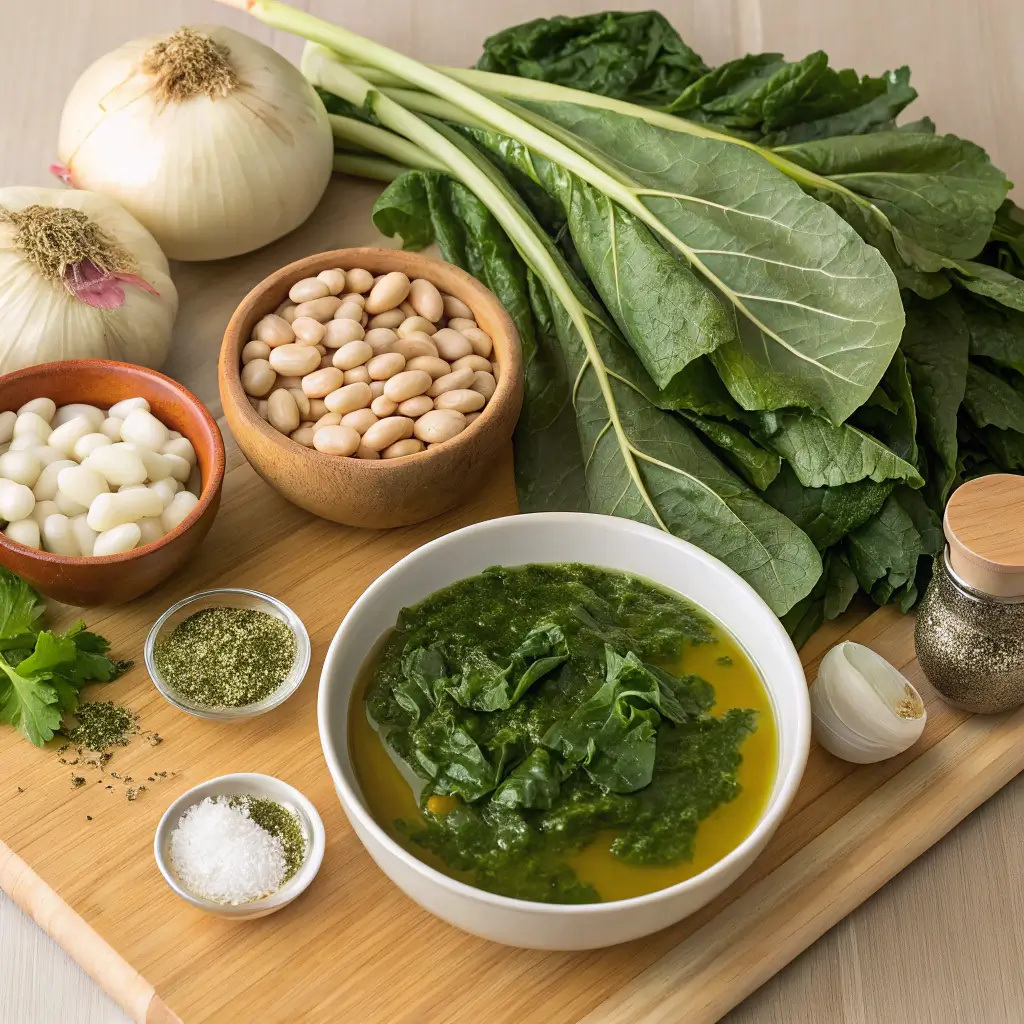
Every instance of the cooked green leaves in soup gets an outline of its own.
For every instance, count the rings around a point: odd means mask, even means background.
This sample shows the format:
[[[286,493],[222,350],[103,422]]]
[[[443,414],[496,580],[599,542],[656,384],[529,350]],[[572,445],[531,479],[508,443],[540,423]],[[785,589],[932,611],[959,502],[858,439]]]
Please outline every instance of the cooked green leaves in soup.
[[[756,824],[770,793],[775,771],[775,733],[768,696],[746,655],[723,629],[685,599],[632,575],[577,563],[493,568],[437,592],[416,607],[405,609],[373,660],[355,697],[366,704],[352,715],[351,746],[359,780],[375,819],[415,855],[449,875],[495,893],[526,900],[577,903],[626,898],[672,885],[705,869],[741,842]]]

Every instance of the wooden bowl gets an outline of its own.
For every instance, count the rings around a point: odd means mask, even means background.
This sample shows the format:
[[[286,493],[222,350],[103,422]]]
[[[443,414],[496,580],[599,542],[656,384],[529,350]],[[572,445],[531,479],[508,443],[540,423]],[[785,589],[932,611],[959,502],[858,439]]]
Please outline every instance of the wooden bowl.
[[[85,606],[122,604],[154,588],[187,560],[208,532],[219,507],[225,462],[223,441],[216,423],[201,401],[169,377],[138,365],[90,358],[42,364],[0,376],[0,411],[15,410],[36,397],[50,397],[58,406],[80,402],[106,408],[128,397],[145,397],[153,412],[165,425],[187,437],[195,448],[204,485],[197,506],[179,526],[157,541],[125,553],[98,557],[67,557],[38,550],[13,542],[0,533],[0,562],[49,597],[68,604]]]
[[[476,490],[510,439],[521,409],[523,388],[522,356],[516,327],[495,296],[478,281],[455,266],[412,253],[378,248],[353,248],[321,253],[290,264],[259,283],[239,305],[226,328],[219,363],[219,387],[226,420],[240,448],[257,472],[290,502],[329,520],[360,527],[385,528],[418,523],[454,507]],[[392,460],[365,460],[327,455],[301,445],[268,425],[251,406],[240,382],[240,354],[258,320],[278,308],[295,282],[335,267],[344,269],[365,268],[375,275],[398,270],[412,277],[424,278],[468,304],[480,326],[492,339],[499,372],[497,389],[477,420],[450,441],[416,454]]]

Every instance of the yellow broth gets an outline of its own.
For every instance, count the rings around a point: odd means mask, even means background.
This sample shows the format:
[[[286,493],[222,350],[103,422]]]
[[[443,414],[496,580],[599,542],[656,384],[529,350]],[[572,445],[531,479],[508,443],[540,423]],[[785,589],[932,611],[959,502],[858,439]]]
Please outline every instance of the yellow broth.
[[[757,729],[741,746],[742,763],[736,776],[742,790],[734,800],[717,808],[699,825],[693,859],[668,866],[645,866],[626,863],[610,851],[615,832],[605,832],[581,852],[566,859],[582,882],[590,883],[603,901],[621,900],[657,891],[695,876],[726,856],[752,832],[768,803],[777,771],[777,734],[769,696],[753,664],[732,637],[715,622],[715,644],[685,644],[679,658],[663,667],[675,674],[698,674],[713,686],[716,695],[712,714],[720,715],[730,708],[748,708],[758,712]],[[391,837],[419,859],[451,877],[471,883],[471,877],[453,870],[439,857],[409,841],[393,824],[398,819],[419,824],[422,820],[415,792],[369,719],[364,699],[386,636],[364,666],[353,692],[349,718],[350,755],[362,793],[372,816]]]

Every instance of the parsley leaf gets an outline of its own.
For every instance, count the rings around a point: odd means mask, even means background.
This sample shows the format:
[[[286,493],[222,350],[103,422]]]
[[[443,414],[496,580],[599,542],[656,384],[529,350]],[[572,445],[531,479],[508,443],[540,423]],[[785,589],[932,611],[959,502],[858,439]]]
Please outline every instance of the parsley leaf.
[[[42,746],[60,729],[63,715],[72,713],[78,708],[80,688],[89,683],[112,681],[131,667],[132,662],[115,662],[106,657],[110,644],[106,639],[85,629],[85,622],[79,621],[62,634],[38,628],[45,607],[41,595],[9,570],[0,567],[0,722],[8,722],[34,744]]]
[[[26,675],[10,666],[0,654],[0,669],[6,678],[0,680],[0,720],[10,723],[31,742],[38,746],[53,738],[54,732],[60,727],[62,715],[55,688],[47,683],[48,673],[37,675]]]
[[[36,631],[45,608],[42,596],[32,587],[6,568],[0,567],[0,639],[7,640],[18,637],[22,634]],[[23,646],[32,646],[30,641]]]

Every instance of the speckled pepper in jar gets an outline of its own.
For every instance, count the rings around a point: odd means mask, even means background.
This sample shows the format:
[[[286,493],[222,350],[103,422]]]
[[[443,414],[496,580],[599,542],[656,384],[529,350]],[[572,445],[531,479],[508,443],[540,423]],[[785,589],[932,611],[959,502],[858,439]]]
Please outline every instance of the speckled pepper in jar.
[[[979,713],[1001,712],[1024,704],[1024,598],[998,598],[974,590],[955,577],[948,565],[948,552],[935,557],[932,579],[917,612],[915,638],[918,660],[927,677],[947,702],[962,709]]]

